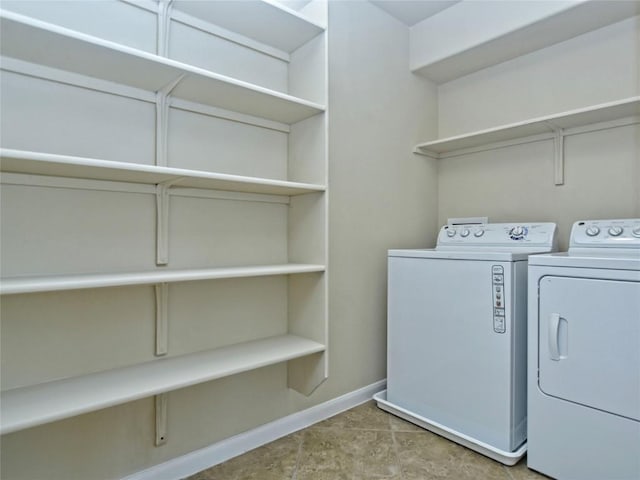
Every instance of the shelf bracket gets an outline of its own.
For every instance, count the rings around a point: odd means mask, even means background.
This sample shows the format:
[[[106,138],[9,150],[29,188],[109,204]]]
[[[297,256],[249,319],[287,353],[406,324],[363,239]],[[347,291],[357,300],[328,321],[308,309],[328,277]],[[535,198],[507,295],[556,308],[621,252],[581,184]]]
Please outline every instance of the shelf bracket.
[[[164,183],[156,184],[156,265],[167,265],[169,254],[169,190],[170,184]]]
[[[157,16],[157,43],[156,50],[158,56],[168,57],[169,41],[169,31],[171,15],[171,11],[173,0],[159,0]]]
[[[167,152],[168,144],[168,125],[169,117],[170,97],[171,93],[179,83],[186,75],[182,74],[171,82],[166,85],[156,93],[156,166],[168,166]]]
[[[154,396],[155,403],[155,446],[161,446],[167,442],[167,427],[168,393],[163,393]]]
[[[169,193],[170,187],[182,180],[182,176],[156,185],[156,265],[167,265],[169,261],[169,221],[170,197]]]
[[[554,137],[553,136],[554,144],[554,184],[557,186],[564,185],[564,136],[565,138],[564,129],[560,128],[549,122],[546,123],[553,129]]]
[[[168,353],[168,283],[155,284],[156,310],[156,330],[155,353],[156,356],[162,356]]]

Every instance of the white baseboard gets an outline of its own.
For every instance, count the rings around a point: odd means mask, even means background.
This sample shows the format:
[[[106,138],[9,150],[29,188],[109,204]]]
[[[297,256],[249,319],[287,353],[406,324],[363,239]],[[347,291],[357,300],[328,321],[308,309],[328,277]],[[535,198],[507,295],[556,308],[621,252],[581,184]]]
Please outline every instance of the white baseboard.
[[[375,383],[310,408],[279,419],[246,432],[239,434],[206,447],[176,458],[142,471],[137,472],[121,480],[178,480],[208,468],[294,432],[307,427],[370,400],[374,394],[386,389],[386,379]]]

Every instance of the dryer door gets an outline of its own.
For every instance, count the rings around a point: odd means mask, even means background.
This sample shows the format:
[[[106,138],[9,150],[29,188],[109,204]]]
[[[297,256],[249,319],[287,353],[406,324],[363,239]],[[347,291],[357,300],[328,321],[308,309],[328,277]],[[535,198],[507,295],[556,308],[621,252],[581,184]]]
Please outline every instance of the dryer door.
[[[579,278],[544,276],[539,282],[539,387],[545,394],[640,421],[640,282]]]

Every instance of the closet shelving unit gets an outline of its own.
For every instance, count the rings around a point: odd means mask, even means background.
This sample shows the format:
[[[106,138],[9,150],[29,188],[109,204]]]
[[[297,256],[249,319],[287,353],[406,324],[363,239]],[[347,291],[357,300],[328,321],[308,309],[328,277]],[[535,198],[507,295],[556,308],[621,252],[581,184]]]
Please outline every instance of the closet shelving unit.
[[[1,172],[18,175],[141,184],[157,186],[158,243],[166,232],[168,192],[174,187],[283,197],[291,212],[288,218],[288,241],[289,263],[173,269],[170,262],[157,261],[159,268],[150,271],[12,275],[0,279],[0,294],[10,295],[136,285],[154,285],[156,294],[156,356],[166,354],[168,285],[176,282],[289,275],[289,328],[285,334],[179,355],[156,358],[151,361],[2,390],[0,434],[8,433],[150,396],[156,395],[156,445],[166,442],[166,392],[287,361],[290,387],[308,396],[327,376],[327,282],[325,270],[327,241],[326,177],[326,113],[322,104],[168,58],[166,44],[172,19],[206,25],[208,30],[233,42],[287,58],[313,41],[323,67],[318,70],[324,78],[302,79],[314,84],[312,98],[326,98],[326,34],[324,26],[291,9],[268,0],[245,2],[216,2],[176,0],[172,2],[140,2],[130,7],[147,9],[158,16],[158,54],[153,54],[10,11],[0,11],[1,52],[5,63],[17,62],[55,75],[69,75],[141,89],[156,96],[156,165],[133,163],[16,148],[0,148]],[[298,135],[293,162],[298,162],[306,137],[321,138],[312,145],[302,166],[289,164],[290,175],[313,181],[295,181],[171,167],[166,162],[167,108],[175,100],[202,105],[233,121],[274,128],[287,133],[295,131]],[[312,0],[325,8],[324,0]]]
[[[640,122],[640,96],[620,100],[523,121],[422,143],[415,146],[414,153],[442,159],[485,150],[549,139],[555,140],[555,184],[563,184],[563,141],[566,136],[587,131],[593,131],[614,126]]]
[[[412,62],[411,70],[438,83],[448,82],[498,64],[632,17],[640,13],[638,6],[635,2],[618,2],[614,4],[597,2],[584,2],[558,10],[555,14],[531,19],[531,22],[510,28],[502,27],[502,32],[492,37],[479,33],[474,40],[456,50],[443,52],[438,56],[434,50],[431,58],[420,59]],[[542,140],[554,140],[554,181],[556,185],[564,184],[564,138],[573,134],[628,124],[637,123],[640,116],[640,97],[631,97],[578,109],[530,119],[421,143],[415,146],[414,153],[437,159],[443,159],[481,151]],[[460,4],[450,8],[465,8]]]
[[[614,121],[625,118],[636,117],[640,115],[640,97],[633,97],[622,100],[607,103],[513,123],[418,144],[415,148],[415,153],[444,158],[450,154],[458,153],[465,150],[481,147],[492,147],[503,142],[515,142],[525,143],[535,136],[534,140],[546,138],[552,138],[558,129],[563,129],[567,135],[569,129],[582,127],[591,124]]]

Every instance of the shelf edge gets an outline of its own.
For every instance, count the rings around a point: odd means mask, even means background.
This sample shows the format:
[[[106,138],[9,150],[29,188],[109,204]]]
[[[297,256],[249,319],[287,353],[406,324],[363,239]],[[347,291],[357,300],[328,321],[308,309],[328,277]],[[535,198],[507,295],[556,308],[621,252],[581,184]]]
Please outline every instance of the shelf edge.
[[[82,157],[0,148],[0,171],[17,173],[69,177],[68,174],[51,174],[34,166],[32,162],[41,162],[49,167],[90,168],[103,173],[98,176],[72,175],[71,178],[80,178],[96,180],[121,181],[131,183],[154,184],[166,182],[173,182],[177,186],[189,188],[236,191],[254,193],[263,193],[286,196],[316,192],[323,192],[327,188],[323,185],[288,181],[186,169],[114,161]],[[139,176],[149,175],[147,179],[124,180],[118,175],[108,176],[109,169],[115,171],[119,174],[131,173]],[[13,163],[10,168],[6,168],[4,163],[8,160],[31,162],[33,168],[25,168],[21,169]],[[207,186],[198,186],[188,184],[198,182],[221,182],[223,185]],[[244,188],[232,188],[230,184],[241,184]],[[164,177],[159,180],[158,176]],[[229,184],[226,188],[224,183]]]
[[[42,276],[6,277],[0,280],[0,295],[20,294],[111,287],[141,285],[151,285],[159,283],[170,283],[251,277],[285,275],[309,273],[320,273],[326,270],[325,265],[311,264],[281,264],[247,267],[218,268],[204,269],[162,270],[138,272],[99,274],[70,274],[54,276]]]
[[[74,392],[81,391],[82,384],[94,394],[95,384],[107,385],[133,375],[144,375],[150,384],[136,390],[130,390],[113,394],[111,398],[88,399],[85,405],[77,406],[59,406],[46,413],[16,420],[0,425],[0,434],[5,434],[64,419],[159,394],[203,383],[322,352],[326,350],[326,345],[301,337],[286,334],[174,357],[163,358],[130,366],[13,389],[2,392],[2,405],[4,410],[8,402],[10,408],[17,408],[40,399],[45,401],[57,390],[67,390],[70,383]],[[161,371],[165,371],[172,366],[181,370],[189,369],[189,363],[207,364],[207,360],[212,365],[207,365],[207,372],[183,378],[179,381],[163,384],[158,379],[149,378]],[[258,358],[235,362],[233,366],[216,371],[214,367],[222,361],[218,357],[226,357],[235,355],[245,357],[258,356]],[[55,398],[58,404],[62,402],[60,398]]]
[[[513,129],[525,128],[530,126],[541,125],[547,125],[547,133],[552,133],[553,129],[552,122],[580,115],[615,109],[615,108],[628,106],[633,108],[635,106],[640,115],[640,96],[633,96],[624,99],[572,110],[545,116],[537,117],[527,120],[499,126],[431,141],[418,144],[414,147],[414,152],[420,154],[431,154],[429,156],[436,155],[439,159],[441,154],[490,144],[494,142],[485,142],[479,141],[482,137]],[[472,145],[467,147],[439,148],[429,148],[434,147],[442,146],[447,143],[468,140],[472,140],[475,138],[479,139]],[[518,138],[524,138],[530,135],[515,135],[503,141],[514,140]],[[621,114],[619,118],[626,116]]]

